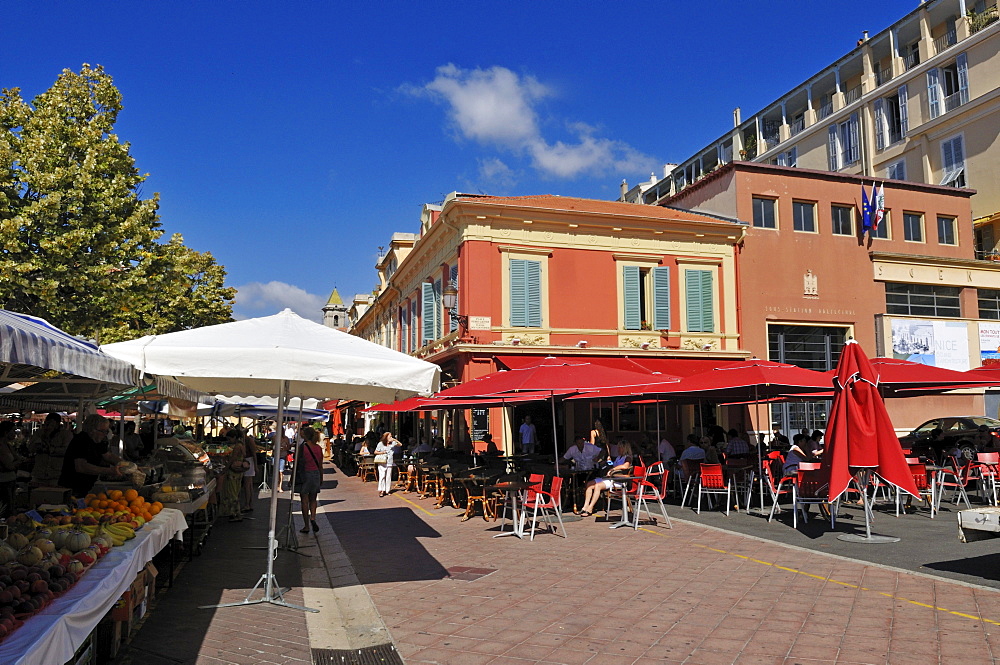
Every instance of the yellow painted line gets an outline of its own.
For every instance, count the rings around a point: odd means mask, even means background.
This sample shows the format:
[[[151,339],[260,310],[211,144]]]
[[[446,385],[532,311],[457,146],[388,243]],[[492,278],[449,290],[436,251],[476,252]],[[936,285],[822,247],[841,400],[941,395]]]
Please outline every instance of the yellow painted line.
[[[413,507],[417,509],[430,516],[434,516],[434,513],[427,510],[418,504],[408,499],[397,494],[391,495],[397,497],[401,500],[407,503]]]
[[[848,582],[842,581],[792,568],[721,549],[696,543],[691,543],[694,547],[734,557],[794,574],[862,591],[872,591],[872,589]],[[1000,627],[1000,621],[986,619],[985,617],[973,615],[910,599],[887,592],[875,592],[879,595],[910,604],[959,617],[980,621]],[[641,531],[666,538],[667,534],[641,527]]]

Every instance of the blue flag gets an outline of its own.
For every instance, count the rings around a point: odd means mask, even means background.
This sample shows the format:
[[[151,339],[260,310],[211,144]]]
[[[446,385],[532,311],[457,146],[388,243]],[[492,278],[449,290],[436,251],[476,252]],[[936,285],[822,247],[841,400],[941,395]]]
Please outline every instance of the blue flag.
[[[862,185],[862,238],[867,233],[871,234],[872,228],[872,210],[867,193],[863,184]]]

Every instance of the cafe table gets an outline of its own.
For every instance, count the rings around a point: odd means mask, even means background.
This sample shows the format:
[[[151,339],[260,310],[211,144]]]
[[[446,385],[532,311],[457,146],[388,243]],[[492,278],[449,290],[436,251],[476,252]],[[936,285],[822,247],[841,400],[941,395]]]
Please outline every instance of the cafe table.
[[[616,484],[620,486],[622,506],[622,515],[620,520],[613,524],[609,525],[609,529],[615,529],[627,526],[637,529],[639,518],[639,510],[634,511],[633,520],[629,521],[629,512],[628,491],[632,484],[641,480],[645,479],[645,476],[613,476],[612,478]]]
[[[514,536],[520,539],[524,539],[525,513],[523,508],[525,497],[525,493],[533,484],[523,481],[509,481],[498,483],[492,487],[504,492],[506,496],[500,526],[501,532],[492,537],[497,538],[507,536]],[[509,504],[511,508],[512,522],[512,531],[503,531],[506,520],[506,509]]]

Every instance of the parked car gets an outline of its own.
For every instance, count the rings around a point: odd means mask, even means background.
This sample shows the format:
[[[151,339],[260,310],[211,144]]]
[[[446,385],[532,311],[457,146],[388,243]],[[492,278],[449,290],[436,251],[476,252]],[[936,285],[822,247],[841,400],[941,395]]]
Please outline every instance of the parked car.
[[[937,460],[943,460],[944,452],[955,447],[959,448],[966,459],[975,460],[977,452],[982,452],[986,446],[997,447],[1000,443],[1000,439],[997,435],[1000,430],[1000,421],[986,416],[947,416],[929,420],[899,439],[902,447],[910,449],[917,453],[932,449]],[[989,429],[989,440],[983,441],[978,429],[984,425]],[[942,434],[936,441],[932,441],[932,432],[936,429],[942,429]]]

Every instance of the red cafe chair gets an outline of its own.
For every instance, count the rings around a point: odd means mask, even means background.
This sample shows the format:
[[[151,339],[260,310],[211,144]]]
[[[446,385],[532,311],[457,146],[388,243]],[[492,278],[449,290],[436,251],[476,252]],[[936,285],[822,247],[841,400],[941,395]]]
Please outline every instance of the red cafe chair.
[[[563,537],[567,537],[561,517],[561,493],[563,478],[559,476],[553,476],[551,483],[550,491],[545,491],[539,488],[528,492],[532,495],[525,501],[524,510],[532,510],[532,523],[530,541],[534,538],[538,516],[540,510],[549,532],[555,532],[554,524],[549,520],[549,513],[554,515],[559,524],[559,529]]]
[[[673,528],[663,502],[667,495],[669,478],[669,470],[665,469],[663,462],[658,462],[647,468],[643,479],[638,482],[638,489],[635,507],[636,517],[644,509],[649,517],[655,522],[655,518],[650,511],[648,504],[648,500],[654,500],[659,504],[661,514],[668,528]],[[634,523],[634,529],[638,527],[638,518]]]
[[[804,521],[808,521],[807,506],[813,504],[828,507],[830,515],[831,528],[835,527],[836,507],[830,503],[828,496],[829,484],[821,474],[819,463],[803,462],[799,464],[796,483],[792,486],[793,496],[793,528],[797,528],[797,520],[798,512],[801,511]]]
[[[696,512],[700,514],[701,498],[703,494],[707,495],[718,494],[726,494],[726,514],[728,517],[731,503],[731,497],[735,494],[733,490],[733,482],[731,478],[726,481],[721,464],[709,464],[701,463],[700,472],[698,483],[698,500]],[[736,496],[738,513],[738,496]]]

